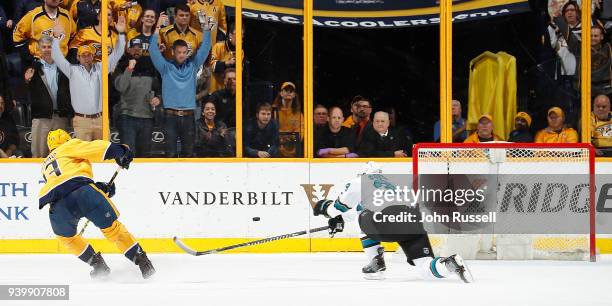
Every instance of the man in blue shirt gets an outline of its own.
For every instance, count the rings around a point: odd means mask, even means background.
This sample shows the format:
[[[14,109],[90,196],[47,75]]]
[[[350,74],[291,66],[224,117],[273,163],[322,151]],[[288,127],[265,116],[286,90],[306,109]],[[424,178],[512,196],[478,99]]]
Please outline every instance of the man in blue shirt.
[[[188,58],[188,44],[183,40],[176,40],[173,44],[172,48],[174,58],[170,61],[166,60],[161,53],[158,46],[160,28],[168,18],[165,14],[161,12],[155,32],[152,36],[149,49],[151,59],[155,67],[159,72],[162,78],[162,98],[164,106],[165,118],[164,128],[166,135],[166,157],[192,157],[194,152],[195,128],[194,110],[196,106],[196,74],[208,56],[211,46],[210,25],[206,24],[202,26],[203,39],[200,47],[192,58]],[[181,151],[179,156],[177,150],[177,140],[181,141]]]
[[[461,143],[467,138],[466,123],[466,119],[462,117],[462,108],[461,103],[457,100],[452,100],[452,124],[453,142],[457,143]],[[437,121],[434,125],[434,141],[439,143],[441,135],[440,128],[440,121]]]

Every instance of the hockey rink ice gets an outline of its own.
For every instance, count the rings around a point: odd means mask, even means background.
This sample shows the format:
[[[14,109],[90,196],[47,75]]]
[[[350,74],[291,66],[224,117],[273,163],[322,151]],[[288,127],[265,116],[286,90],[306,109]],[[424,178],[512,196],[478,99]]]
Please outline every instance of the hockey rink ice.
[[[121,255],[104,255],[112,271],[109,280],[96,281],[89,279],[89,267],[70,255],[0,255],[0,284],[45,284],[70,285],[70,301],[0,301],[0,305],[105,305],[169,305],[173,306],[192,305],[365,305],[580,305],[612,305],[612,256],[601,257],[599,262],[521,261],[467,261],[477,282],[468,285],[455,278],[436,281],[421,281],[409,265],[400,261],[398,257],[387,256],[387,279],[380,281],[363,279],[359,269],[366,263],[362,253],[302,253],[298,254],[219,254],[196,257],[184,254],[151,254],[150,257],[158,272],[151,280],[143,280],[137,267],[131,264]]]

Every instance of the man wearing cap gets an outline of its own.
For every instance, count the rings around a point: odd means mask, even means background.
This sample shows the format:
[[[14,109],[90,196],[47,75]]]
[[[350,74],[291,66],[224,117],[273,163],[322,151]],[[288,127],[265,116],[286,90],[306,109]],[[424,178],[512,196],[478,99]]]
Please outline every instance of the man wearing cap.
[[[208,56],[210,48],[210,25],[204,24],[202,28],[204,37],[200,46],[194,56],[188,57],[188,46],[186,42],[180,39],[175,41],[172,46],[173,60],[169,61],[162,56],[158,44],[160,29],[168,17],[161,13],[154,33],[150,40],[149,52],[152,62],[162,77],[162,92],[165,116],[164,127],[166,135],[166,157],[177,157],[177,139],[181,141],[180,157],[191,157],[194,153],[195,131],[195,123],[194,110],[196,106],[196,86],[197,72]]]
[[[47,134],[54,129],[67,129],[69,123],[69,119],[73,114],[70,97],[69,80],[57,67],[51,56],[51,51],[53,38],[45,35],[40,38],[38,43],[40,58],[35,60],[32,67],[25,70],[24,77],[25,85],[31,105],[32,124],[31,135],[31,147],[32,157],[37,158],[46,157],[49,152],[46,144]]]
[[[52,45],[52,50],[51,55],[57,66],[70,80],[70,90],[72,106],[74,110],[73,126],[76,137],[82,140],[89,141],[102,138],[102,67],[100,62],[94,62],[94,58],[95,50],[88,45],[83,45],[78,48],[77,53],[78,65],[73,65],[68,62],[61,51],[59,38],[63,36],[63,26],[58,23],[53,30],[54,39]],[[113,71],[119,60],[123,55],[125,47],[125,18],[121,17],[115,26],[119,34],[119,40],[117,46],[109,56],[108,61],[109,73]]]
[[[508,141],[510,142],[529,143],[534,141],[534,137],[530,130],[532,119],[528,113],[524,112],[519,112],[515,117],[515,129],[509,135]]]
[[[535,143],[578,143],[578,136],[577,131],[570,127],[564,127],[565,114],[561,108],[557,107],[551,107],[547,113],[548,127],[538,131],[535,137]]]
[[[277,123],[279,128],[280,138],[280,157],[300,157],[304,155],[301,149],[304,136],[304,117],[302,111],[302,104],[297,94],[295,84],[291,82],[285,82],[281,84],[281,89],[274,101],[272,105],[274,110],[273,116]]]
[[[118,68],[124,72],[116,76],[114,81],[115,89],[120,93],[119,110],[119,117],[118,124],[120,141],[132,148],[136,157],[149,157],[151,149],[151,138],[153,126],[154,110],[161,104],[160,93],[160,86],[156,71],[149,57],[143,55],[142,43],[139,38],[134,38],[129,42],[128,54],[119,62]]]
[[[487,114],[482,114],[479,119],[476,132],[472,133],[463,143],[478,143],[496,141],[501,141],[502,139],[493,133],[493,120],[492,116]]]
[[[593,111],[591,115],[591,121],[592,143],[595,147],[596,155],[599,156],[612,157],[612,116],[610,99],[605,95],[598,95],[593,102]]]

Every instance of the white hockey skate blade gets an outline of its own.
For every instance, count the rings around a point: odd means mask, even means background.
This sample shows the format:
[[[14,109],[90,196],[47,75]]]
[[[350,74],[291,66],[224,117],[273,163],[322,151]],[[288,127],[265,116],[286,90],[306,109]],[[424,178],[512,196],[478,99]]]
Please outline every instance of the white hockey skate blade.
[[[455,255],[455,260],[458,265],[463,268],[463,272],[457,272],[458,275],[464,282],[469,283],[473,283],[474,279],[469,269],[461,256],[457,255],[456,257]]]
[[[380,272],[372,273],[363,273],[364,278],[368,280],[384,280],[385,278],[385,276],[384,271],[378,271]]]

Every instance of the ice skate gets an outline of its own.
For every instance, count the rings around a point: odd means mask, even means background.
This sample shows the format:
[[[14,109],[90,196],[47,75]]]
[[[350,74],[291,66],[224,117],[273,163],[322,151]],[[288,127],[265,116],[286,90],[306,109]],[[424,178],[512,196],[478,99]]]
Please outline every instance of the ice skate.
[[[384,258],[384,248],[380,246],[377,250],[378,254],[373,258],[370,263],[362,268],[362,272],[364,273],[364,278],[368,279],[377,280],[384,279],[384,272],[386,269]]]
[[[134,261],[136,265],[138,265],[141,271],[143,278],[146,279],[150,278],[156,272],[151,262],[148,258],[146,254],[144,252],[140,252],[135,256]]]
[[[461,256],[456,254],[445,258],[440,261],[445,264],[446,268],[452,273],[456,273],[465,283],[470,283],[474,281],[472,275],[467,266],[464,262]]]
[[[99,252],[95,254],[94,254],[91,259],[90,264],[93,268],[94,269],[90,272],[90,276],[94,279],[99,279],[107,277],[110,273],[110,269],[105,262],[100,252]]]

